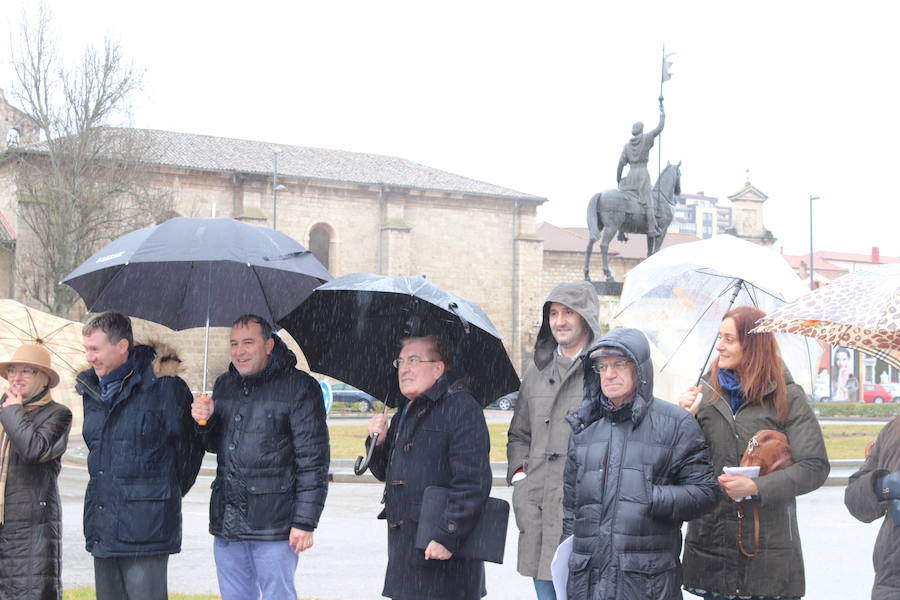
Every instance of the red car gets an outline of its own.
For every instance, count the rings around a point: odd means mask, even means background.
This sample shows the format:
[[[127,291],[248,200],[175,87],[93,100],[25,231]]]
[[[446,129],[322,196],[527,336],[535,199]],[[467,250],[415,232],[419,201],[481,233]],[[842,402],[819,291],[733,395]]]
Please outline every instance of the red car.
[[[863,401],[867,403],[879,403],[890,402],[892,399],[892,394],[890,390],[882,385],[867,383],[863,385]]]

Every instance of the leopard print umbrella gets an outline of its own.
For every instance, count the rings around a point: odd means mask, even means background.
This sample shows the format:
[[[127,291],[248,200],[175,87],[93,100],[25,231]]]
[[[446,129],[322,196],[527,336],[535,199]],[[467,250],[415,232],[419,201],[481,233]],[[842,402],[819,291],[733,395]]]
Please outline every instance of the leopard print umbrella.
[[[900,368],[900,264],[888,264],[844,275],[825,286],[781,307],[759,321],[753,332],[783,332],[803,335],[833,345],[853,348]]]

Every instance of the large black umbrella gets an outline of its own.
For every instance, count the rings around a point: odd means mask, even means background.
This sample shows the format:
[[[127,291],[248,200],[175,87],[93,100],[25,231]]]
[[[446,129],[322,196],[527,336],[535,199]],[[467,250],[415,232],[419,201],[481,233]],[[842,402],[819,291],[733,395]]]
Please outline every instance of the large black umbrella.
[[[447,357],[456,375],[468,377],[468,387],[483,406],[519,387],[519,380],[498,333],[487,315],[475,303],[438,288],[421,277],[392,277],[361,273],[357,273],[338,278],[317,288],[302,305],[277,323],[290,333],[301,347],[313,371],[329,375],[359,388],[394,406],[400,394],[396,374],[391,362],[397,357],[402,339],[409,336],[438,335],[446,339],[453,350],[453,356]]]
[[[80,294],[91,312],[113,310],[161,324],[175,330],[204,326],[230,326],[234,319],[246,313],[256,314],[273,323],[291,312],[320,284],[331,279],[330,274],[304,247],[288,236],[271,229],[226,218],[188,218],[178,217],[157,225],[130,232],[116,239],[89,258],[63,280]],[[206,367],[204,363],[204,389],[206,380]]]

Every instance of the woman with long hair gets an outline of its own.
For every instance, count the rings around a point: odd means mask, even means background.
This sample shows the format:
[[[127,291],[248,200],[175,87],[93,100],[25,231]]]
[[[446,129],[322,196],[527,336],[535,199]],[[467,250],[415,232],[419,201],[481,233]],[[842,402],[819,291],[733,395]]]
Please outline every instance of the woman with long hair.
[[[820,428],[801,387],[795,383],[782,361],[775,338],[770,333],[752,334],[748,333],[765,313],[753,307],[741,306],[730,311],[723,317],[716,346],[718,354],[702,385],[703,397],[696,415],[710,448],[713,465],[722,493],[714,510],[689,523],[683,558],[685,589],[705,599],[751,598],[757,600],[801,598],[805,592],[805,580],[796,511],[796,497],[814,490],[823,485],[830,469]],[[749,441],[757,432],[766,429],[786,434],[795,464],[754,479],[739,475],[725,475],[723,469],[727,466],[738,466]],[[701,386],[696,386],[683,393],[678,402],[687,409],[693,405]],[[751,497],[741,528],[735,502]],[[743,549],[739,546],[738,533],[743,530]],[[758,541],[755,535],[757,523],[759,528]]]

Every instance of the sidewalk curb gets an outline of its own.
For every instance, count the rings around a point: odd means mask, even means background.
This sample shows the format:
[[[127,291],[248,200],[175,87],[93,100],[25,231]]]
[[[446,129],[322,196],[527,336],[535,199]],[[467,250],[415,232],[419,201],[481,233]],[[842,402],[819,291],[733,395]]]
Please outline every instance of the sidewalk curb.
[[[329,481],[335,483],[381,483],[369,471],[358,477],[353,471],[353,460],[345,459],[336,459],[331,461],[329,472]],[[846,486],[850,476],[864,464],[864,460],[852,459],[839,459],[830,461],[831,471],[824,485],[829,486]],[[81,446],[71,446],[62,457],[62,463],[67,466],[85,468],[87,463],[86,449]],[[492,482],[493,486],[506,486],[506,463],[500,462],[491,462],[493,477]],[[199,473],[200,476],[214,477],[216,474],[215,455],[206,454]]]

